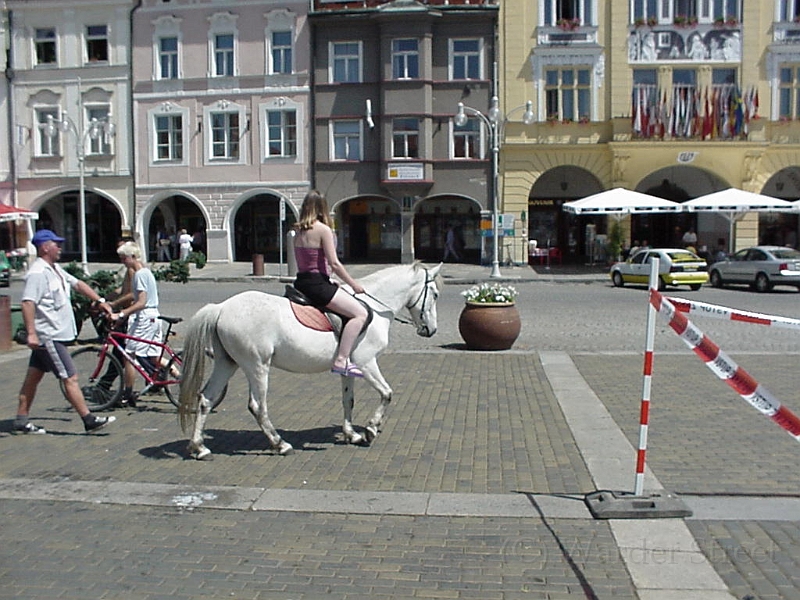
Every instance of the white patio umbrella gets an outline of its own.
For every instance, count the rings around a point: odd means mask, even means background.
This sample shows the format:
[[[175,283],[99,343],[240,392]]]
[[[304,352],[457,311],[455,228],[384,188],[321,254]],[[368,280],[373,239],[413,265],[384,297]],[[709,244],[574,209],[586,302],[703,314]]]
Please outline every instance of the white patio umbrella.
[[[690,212],[713,212],[726,218],[729,222],[729,236],[728,240],[729,252],[733,250],[733,240],[735,223],[742,218],[749,212],[797,212],[798,208],[792,202],[764,195],[733,188],[729,188],[724,190],[712,193],[689,200],[682,204],[684,210]]]
[[[564,203],[561,208],[568,212],[579,215],[593,214],[602,215],[611,215],[617,220],[621,220],[625,215],[632,214],[681,212],[681,204],[646,194],[622,188],[614,188],[573,201]]]

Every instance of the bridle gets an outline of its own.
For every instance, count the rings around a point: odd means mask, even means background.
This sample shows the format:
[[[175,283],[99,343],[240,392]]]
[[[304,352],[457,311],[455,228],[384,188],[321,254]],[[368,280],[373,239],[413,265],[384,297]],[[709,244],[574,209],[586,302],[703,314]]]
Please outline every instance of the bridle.
[[[423,314],[425,309],[425,303],[427,299],[429,290],[428,285],[436,280],[434,277],[430,277],[429,269],[423,268],[425,275],[425,281],[423,285],[423,288],[416,300],[404,306],[409,310],[416,306],[421,300],[420,314]],[[394,320],[403,324],[414,325],[413,321],[395,315],[393,309],[377,298],[365,291],[364,294],[371,299],[385,307],[391,312]]]

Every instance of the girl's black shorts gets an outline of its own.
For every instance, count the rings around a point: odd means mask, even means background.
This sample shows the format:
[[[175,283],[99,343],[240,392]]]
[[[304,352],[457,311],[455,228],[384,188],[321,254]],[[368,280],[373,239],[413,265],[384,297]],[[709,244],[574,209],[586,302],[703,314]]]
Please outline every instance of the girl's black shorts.
[[[327,306],[333,298],[337,290],[339,289],[337,284],[331,281],[327,275],[321,273],[307,272],[297,273],[294,287],[308,298],[314,306],[321,308]]]

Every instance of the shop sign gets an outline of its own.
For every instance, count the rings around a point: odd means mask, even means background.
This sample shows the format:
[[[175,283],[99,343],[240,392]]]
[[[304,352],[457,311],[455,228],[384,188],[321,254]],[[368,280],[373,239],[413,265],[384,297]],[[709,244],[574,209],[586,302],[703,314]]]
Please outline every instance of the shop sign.
[[[498,227],[500,236],[513,237],[515,224],[515,218],[514,214],[500,214],[498,217]],[[480,222],[481,236],[484,237],[493,237],[492,219],[482,219]]]
[[[424,167],[422,163],[388,163],[388,180],[424,180]]]

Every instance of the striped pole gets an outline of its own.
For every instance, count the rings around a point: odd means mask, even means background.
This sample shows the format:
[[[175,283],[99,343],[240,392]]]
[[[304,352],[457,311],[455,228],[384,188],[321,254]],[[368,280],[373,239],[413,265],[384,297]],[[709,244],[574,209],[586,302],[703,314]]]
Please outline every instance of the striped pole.
[[[649,425],[649,413],[652,376],[656,313],[654,305],[649,302],[648,309],[646,339],[643,373],[642,396],[640,410],[640,428],[635,471],[634,495],[640,497],[643,493],[644,478],[646,459],[647,440]],[[657,291],[658,285],[659,258],[652,258],[649,285],[651,291]]]
[[[800,442],[800,419],[794,413],[784,406],[765,388],[739,366],[699,329],[666,298],[650,287],[650,304],[668,321],[669,325],[695,354],[703,360],[708,368],[733,389],[747,402],[757,410],[774,421],[796,439]]]

